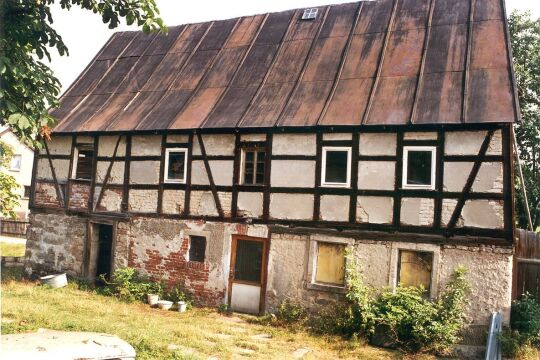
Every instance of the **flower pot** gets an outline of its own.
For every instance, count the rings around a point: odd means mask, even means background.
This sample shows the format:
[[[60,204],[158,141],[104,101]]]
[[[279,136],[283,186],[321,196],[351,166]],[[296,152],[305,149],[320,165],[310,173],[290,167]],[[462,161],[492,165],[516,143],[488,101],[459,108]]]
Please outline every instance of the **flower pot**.
[[[178,311],[181,312],[185,312],[187,308],[187,303],[184,301],[179,301],[177,302],[178,306]]]
[[[168,310],[172,307],[173,303],[174,302],[163,300],[161,300],[157,302],[158,307],[162,310]]]
[[[147,294],[147,303],[151,306],[156,306],[159,300],[159,295],[155,294]]]

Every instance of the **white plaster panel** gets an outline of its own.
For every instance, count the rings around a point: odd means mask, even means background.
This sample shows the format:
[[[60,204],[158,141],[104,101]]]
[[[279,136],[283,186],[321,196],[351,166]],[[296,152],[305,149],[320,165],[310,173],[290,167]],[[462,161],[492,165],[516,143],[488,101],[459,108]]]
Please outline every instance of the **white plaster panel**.
[[[361,223],[387,224],[392,223],[393,217],[393,197],[367,196],[358,196],[357,203],[356,220]]]
[[[94,139],[92,136],[86,135],[78,135],[76,139],[76,143],[94,144]]]
[[[52,161],[55,172],[56,177],[59,182],[66,182],[68,178],[69,169],[69,165],[70,161],[66,159],[53,159]],[[38,179],[53,180],[52,171],[49,162],[48,158],[40,158],[38,160],[36,177]]]
[[[191,164],[191,183],[197,185],[208,185],[209,181],[204,163],[202,160],[193,160]]]
[[[131,155],[134,156],[161,156],[161,145],[162,137],[158,135],[142,135],[138,136],[132,136]]]
[[[240,135],[240,139],[241,141],[250,142],[257,142],[266,141],[266,134],[262,133],[260,134],[244,134]]]
[[[189,136],[185,134],[168,134],[166,140],[169,143],[188,143],[189,139]]]
[[[71,155],[72,137],[70,136],[53,135],[51,138],[51,141],[47,142],[48,149],[51,155]],[[43,147],[40,151],[41,154],[46,154],[46,149]]]
[[[396,155],[397,139],[396,134],[392,133],[360,133],[359,148],[359,153],[362,155]]]
[[[405,132],[404,135],[404,140],[437,140],[437,132]]]
[[[98,156],[107,156],[111,157],[114,155],[114,151],[116,144],[118,140],[118,136],[102,136],[99,138],[98,151]],[[117,151],[116,156],[125,156],[126,142],[126,137],[122,135]]]
[[[422,198],[403,198],[401,204],[401,212],[400,217],[401,223],[405,225],[424,226],[432,226],[434,219],[434,199]]]
[[[133,212],[154,213],[157,211],[158,190],[150,190],[130,189],[129,192],[129,211]]]
[[[130,173],[129,180],[131,184],[159,184],[160,161],[131,161],[130,164]]]
[[[238,195],[237,205],[238,209],[238,215],[242,217],[254,217],[254,218],[262,216],[263,212],[263,194],[259,192],[239,192]]]
[[[277,155],[316,155],[316,134],[274,134],[272,142],[272,154]]]
[[[285,160],[272,160],[271,179],[271,187],[309,187],[311,188],[315,186],[315,161]]]
[[[486,153],[488,155],[502,155],[502,149],[503,145],[502,140],[502,131],[500,130],[496,130],[493,135],[488,147],[488,149]]]
[[[164,191],[163,189],[162,209],[164,213],[171,214],[178,214],[182,213],[184,207],[185,195],[185,191],[181,190],[165,189]]]
[[[211,134],[209,135],[202,135],[202,139],[205,147],[206,155],[234,155],[235,139],[235,135],[231,134]],[[193,155],[202,155],[201,151],[197,137],[194,137],[193,150]]]
[[[462,210],[461,217],[463,226],[468,227],[475,227],[493,229],[502,229],[504,226],[504,210],[502,201],[490,200],[467,200],[464,205]]]
[[[111,169],[110,175],[108,181],[109,184],[123,184],[124,176],[124,165],[125,165],[123,161],[119,162],[115,161]],[[110,161],[98,161],[97,163],[96,182],[103,182],[106,176],[108,169],[110,165]]]
[[[503,165],[499,162],[484,162],[481,165],[478,173],[473,183],[472,192],[485,192],[502,193],[503,187]],[[444,179],[444,187],[446,191],[455,192],[462,192],[474,164],[471,162],[445,162]]]
[[[322,195],[320,201],[320,219],[326,221],[348,221],[349,217],[349,211],[350,199],[348,196],[330,195]]]
[[[487,131],[448,131],[445,135],[445,154],[450,155],[477,155],[480,149],[481,145],[485,138]]]
[[[106,188],[103,194],[103,197],[99,205],[98,210],[103,210],[111,212],[121,212],[122,196],[122,192],[113,190],[108,188]],[[98,206],[97,201],[102,188],[100,186],[96,186],[94,194],[94,206],[96,207]]]
[[[270,217],[276,219],[306,220],[312,219],[313,215],[314,196],[310,194],[297,194],[275,193],[271,194],[270,205]]]
[[[214,182],[217,185],[228,186],[232,186],[233,174],[233,161],[225,160],[213,160],[208,162],[211,170]]]
[[[328,141],[339,140],[337,141],[344,140],[352,140],[352,133],[323,133],[323,139],[324,141]]]
[[[391,161],[359,161],[358,168],[358,188],[361,189],[388,190],[393,190],[395,183],[395,162]]]

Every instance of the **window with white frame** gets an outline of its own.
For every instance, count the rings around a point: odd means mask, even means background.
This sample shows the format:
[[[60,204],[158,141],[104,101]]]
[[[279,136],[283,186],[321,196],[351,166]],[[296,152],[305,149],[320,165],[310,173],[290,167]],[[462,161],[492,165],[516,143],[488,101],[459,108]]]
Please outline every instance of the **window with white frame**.
[[[351,169],[351,147],[323,147],[322,152],[321,186],[326,187],[350,187]]]
[[[403,177],[402,184],[403,188],[416,189],[435,189],[435,175],[436,153],[436,147],[432,146],[405,146],[403,149]]]
[[[260,185],[264,184],[265,172],[265,151],[264,147],[246,147],[242,149],[241,158],[241,169],[240,180],[242,184],[249,185]]]
[[[185,148],[167,148],[165,156],[165,168],[164,181],[170,183],[186,183],[187,163],[187,154],[188,150]]]
[[[22,155],[18,154],[16,154],[12,156],[12,157],[10,165],[10,170],[13,171],[20,171],[21,169],[22,159]]]

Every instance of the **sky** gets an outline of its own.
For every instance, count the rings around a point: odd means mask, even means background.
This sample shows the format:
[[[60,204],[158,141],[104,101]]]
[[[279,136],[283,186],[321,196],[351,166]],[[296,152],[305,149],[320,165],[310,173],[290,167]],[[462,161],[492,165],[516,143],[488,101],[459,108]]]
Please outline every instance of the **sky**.
[[[69,50],[69,56],[60,56],[54,51],[50,65],[62,85],[62,91],[65,91],[83,70],[109,38],[115,31],[130,30],[137,30],[135,26],[129,27],[124,24],[113,30],[108,29],[106,25],[102,23],[100,16],[74,7],[69,11],[65,11],[56,4],[53,8],[53,26],[62,37]],[[283,10],[349,2],[354,0],[230,0],[200,0],[192,1],[170,0],[156,0],[163,19],[168,26],[231,18]],[[507,12],[509,13],[514,10],[530,10],[534,17],[540,17],[540,0],[506,0]]]

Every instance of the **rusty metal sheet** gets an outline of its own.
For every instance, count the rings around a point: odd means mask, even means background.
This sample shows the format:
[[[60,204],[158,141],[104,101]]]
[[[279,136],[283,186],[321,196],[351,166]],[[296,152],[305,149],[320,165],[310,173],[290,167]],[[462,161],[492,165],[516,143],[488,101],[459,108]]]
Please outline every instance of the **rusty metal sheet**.
[[[128,73],[133,67],[137,63],[138,57],[129,57],[127,58],[119,58],[110,69],[100,82],[96,86],[92,93],[97,94],[109,94],[117,91],[118,87],[126,77]]]
[[[107,72],[114,62],[113,60],[104,60],[102,61],[96,61],[92,63],[85,74],[81,78],[77,79],[74,85],[64,96],[77,96],[90,94],[95,87]]]
[[[318,15],[315,19],[307,21],[302,21],[301,18],[303,11],[301,10],[296,14],[293,17],[291,21],[292,23],[291,28],[288,35],[285,39],[285,41],[289,41],[309,39],[313,39],[315,36],[324,17],[323,15],[326,10],[326,7],[317,7],[318,11]]]
[[[203,126],[205,128],[234,128],[240,119],[250,102],[257,89],[257,85],[244,88],[229,88],[216,106],[214,111]]]
[[[462,89],[464,76],[462,71],[454,72],[437,72],[425,74],[423,78],[423,84],[418,96],[417,112],[416,118],[411,121],[418,124],[429,123],[436,121],[442,123],[459,123],[461,118],[463,95]]]
[[[398,77],[385,77],[381,78],[375,93],[371,110],[365,124],[393,124],[400,125],[407,124],[411,115],[417,81],[417,76],[402,76]]]
[[[311,38],[302,40],[297,40],[286,42],[283,46],[282,50],[276,59],[274,65],[269,74],[266,83],[271,84],[289,82],[297,78],[304,63],[312,42]]]
[[[323,25],[319,38],[348,36],[351,30],[358,9],[361,3],[350,3],[337,6],[331,6],[327,17]]]
[[[121,93],[141,91],[143,87],[152,74],[153,72],[163,59],[164,55],[151,55],[149,56],[143,56],[139,57],[136,64],[127,75],[122,82],[116,91],[116,92]]]
[[[397,31],[408,30],[422,28],[426,28],[429,9],[430,4],[430,0],[399,0],[396,11],[396,20],[392,30]]]
[[[467,122],[477,123],[490,122],[510,122],[514,121],[513,93],[508,69],[479,69],[477,70],[470,70],[470,77],[467,118]]]
[[[177,115],[173,121],[169,126],[170,129],[183,129],[198,128],[214,107],[220,96],[225,90],[225,88],[209,88],[198,91],[197,93],[186,106],[181,113]]]
[[[60,103],[58,107],[49,111],[49,114],[57,119],[58,123],[57,128],[63,128],[63,123],[66,118],[73,109],[78,104],[83,100],[84,96],[65,96],[60,99]]]
[[[508,63],[507,50],[504,33],[505,32],[503,22],[496,20],[492,20],[488,21],[476,22],[473,25],[472,47],[470,69],[493,68],[508,68],[509,64]]]
[[[299,85],[287,107],[285,109],[282,118],[277,125],[280,126],[311,126],[315,125],[322,110],[333,84],[333,81],[318,81],[316,82],[304,82]]]
[[[286,82],[288,83],[265,84],[261,89],[259,94],[247,111],[243,121],[240,125],[243,127],[272,127],[278,118],[294,86],[294,82]]]
[[[188,57],[189,53],[170,53],[165,55],[148,80],[145,84],[143,88],[144,91],[159,91],[166,90],[174,79]]]
[[[391,15],[394,0],[379,0],[375,2],[367,2],[365,3],[357,25],[354,31],[355,34],[360,34],[382,32],[386,32],[387,30]]]
[[[182,25],[178,26],[172,26],[168,27],[168,34],[158,34],[154,40],[149,46],[146,52],[146,55],[162,55],[168,52],[171,47],[177,39],[184,29],[186,25]]]
[[[277,44],[281,42],[291,20],[294,14],[294,11],[285,11],[283,12],[275,13],[269,14],[269,15],[260,32],[255,41],[255,45],[270,44]]]
[[[150,112],[159,99],[163,96],[164,92],[158,91],[160,92],[139,92],[118,115],[107,128],[107,130],[131,130],[136,128],[138,123]]]
[[[137,36],[138,32],[131,31],[133,32],[119,32],[115,33],[109,43],[104,48],[101,54],[97,58],[96,60],[103,60],[114,59],[120,56],[120,55],[126,48],[133,39]]]
[[[468,22],[470,5],[470,0],[436,0],[434,4],[433,16],[432,21],[432,26],[446,25],[461,24],[465,24]]]
[[[230,39],[226,45],[226,48],[231,48],[249,45],[256,33],[265,15],[255,15],[257,16],[245,17],[241,18],[240,22],[236,28],[231,35]]]
[[[278,45],[256,45],[252,47],[245,60],[232,82],[231,87],[243,87],[257,85],[261,82],[269,68],[270,65],[278,49]]]
[[[160,101],[157,103],[141,122],[137,125],[137,129],[144,130],[163,129],[167,129],[176,116],[181,110],[191,95],[191,91],[182,90],[178,91],[167,91]]]
[[[180,35],[176,41],[169,50],[168,53],[173,53],[190,52],[195,49],[196,46],[208,28],[212,24],[209,22],[207,23],[203,23],[186,25],[187,27],[184,32]]]
[[[384,40],[384,33],[370,33],[372,34],[358,35],[354,35],[348,53],[341,76],[341,79],[374,77],[376,74],[380,56]]]
[[[170,86],[170,90],[186,90],[195,88],[215,57],[218,53],[218,50],[211,50],[207,51],[196,51],[193,56],[188,62],[185,67],[175,80],[174,80]]]
[[[444,25],[432,27],[427,46],[424,72],[428,73],[448,71],[464,71],[467,43],[467,24],[459,24],[457,25]]]
[[[81,126],[84,131],[100,131],[105,130],[116,117],[135,95],[135,93],[126,93],[124,94],[112,94],[96,113],[83,124]]]
[[[133,41],[128,45],[126,49],[121,55],[121,57],[137,57],[143,55],[146,51],[156,36],[156,34],[146,34],[142,32],[137,32],[137,34]]]
[[[81,124],[96,113],[106,101],[109,95],[89,95],[76,107],[63,124],[63,131],[82,131]]]
[[[474,21],[498,20],[502,20],[504,19],[503,15],[502,2],[501,0],[484,0],[475,2],[474,17]]]
[[[225,42],[233,30],[234,26],[238,19],[227,19],[229,20],[216,21],[207,34],[201,44],[198,50],[202,51],[213,50],[218,50],[224,46]]]
[[[313,54],[306,68],[302,81],[309,82],[323,80],[334,80],[343,56],[344,49],[347,42],[347,37],[338,37],[334,38],[326,38],[318,40],[314,49]]]
[[[214,87],[224,87],[228,85],[232,78],[236,69],[243,56],[247,50],[247,46],[243,46],[241,47],[236,47],[223,50],[208,73],[208,74],[202,85],[203,88]]]
[[[348,79],[340,80],[337,87],[334,95],[329,105],[326,113],[319,123],[321,125],[360,125],[367,104],[374,79],[372,78],[363,78],[361,79]]]
[[[382,76],[386,76],[390,77],[397,76],[411,76],[419,73],[422,56],[423,46],[425,34],[425,29],[414,29],[416,30],[396,31],[391,33],[382,69]]]

